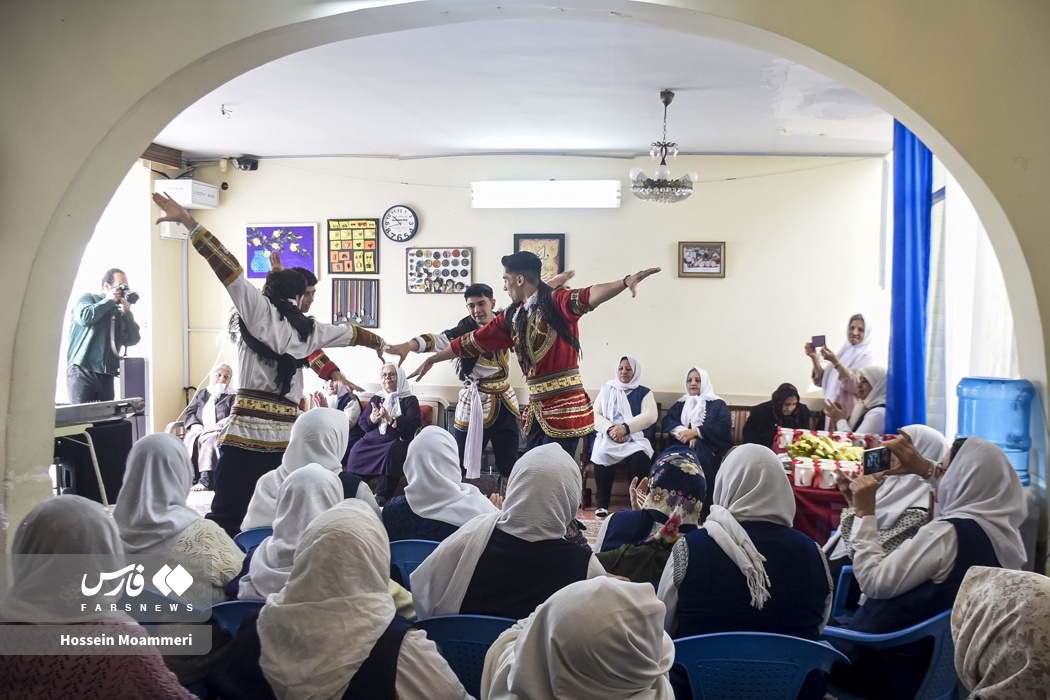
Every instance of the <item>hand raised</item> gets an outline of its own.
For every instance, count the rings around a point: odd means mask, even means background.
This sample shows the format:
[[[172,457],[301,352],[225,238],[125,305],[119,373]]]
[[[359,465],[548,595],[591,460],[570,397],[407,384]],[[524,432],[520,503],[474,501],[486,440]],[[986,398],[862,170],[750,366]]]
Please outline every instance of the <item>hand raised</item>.
[[[165,194],[159,193],[155,193],[151,196],[155,204],[160,207],[164,214],[156,220],[157,225],[164,222],[173,222],[183,224],[189,231],[196,227],[197,223],[188,213],[184,207],[173,199]]]
[[[636,297],[636,292],[637,286],[640,282],[648,277],[661,271],[659,267],[644,269],[627,278],[628,287],[631,291],[632,297]]]
[[[427,358],[412,374],[408,375],[407,379],[414,379],[418,380],[423,378],[431,368],[433,365],[431,358]]]

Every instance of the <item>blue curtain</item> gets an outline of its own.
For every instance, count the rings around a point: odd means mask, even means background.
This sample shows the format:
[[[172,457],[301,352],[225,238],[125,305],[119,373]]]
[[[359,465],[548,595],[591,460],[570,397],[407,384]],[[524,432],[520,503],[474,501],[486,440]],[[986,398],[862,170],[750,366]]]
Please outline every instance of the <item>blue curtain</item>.
[[[928,148],[899,122],[895,122],[894,147],[894,214],[891,309],[887,387],[887,409],[885,433],[894,433],[900,427],[915,423],[925,423],[926,319],[930,261],[932,186],[932,155]]]

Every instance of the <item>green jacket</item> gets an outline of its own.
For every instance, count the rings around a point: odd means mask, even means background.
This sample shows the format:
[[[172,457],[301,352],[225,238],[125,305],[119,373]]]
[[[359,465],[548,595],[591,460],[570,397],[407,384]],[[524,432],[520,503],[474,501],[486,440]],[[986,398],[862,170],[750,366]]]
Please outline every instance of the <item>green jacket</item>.
[[[110,349],[110,328],[114,327],[114,338],[118,350],[123,346],[133,346],[141,340],[139,327],[131,313],[119,313],[119,303],[108,300],[104,294],[87,293],[81,296],[72,310],[67,358],[67,365],[78,365],[93,372],[115,376],[119,376],[119,357]]]

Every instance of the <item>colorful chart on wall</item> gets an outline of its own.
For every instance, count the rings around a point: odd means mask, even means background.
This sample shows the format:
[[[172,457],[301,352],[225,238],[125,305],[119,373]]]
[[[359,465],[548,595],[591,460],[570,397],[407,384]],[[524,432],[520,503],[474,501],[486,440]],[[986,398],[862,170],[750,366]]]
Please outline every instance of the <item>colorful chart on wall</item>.
[[[329,219],[327,228],[328,254],[328,273],[333,274],[379,274],[379,256],[377,235],[379,230],[378,219]]]
[[[407,248],[406,253],[407,266],[406,289],[409,294],[461,294],[472,284],[473,252],[471,247],[459,247],[455,248]]]
[[[264,279],[271,268],[270,256],[275,252],[279,253],[282,265],[286,268],[295,267],[302,267],[309,270],[316,275],[320,271],[316,253],[317,224],[268,224],[266,225],[247,225],[246,230],[247,258],[247,277],[251,279]]]
[[[370,329],[378,328],[379,315],[379,281],[371,279],[332,279],[333,318],[332,323],[336,325],[346,325],[350,324]]]

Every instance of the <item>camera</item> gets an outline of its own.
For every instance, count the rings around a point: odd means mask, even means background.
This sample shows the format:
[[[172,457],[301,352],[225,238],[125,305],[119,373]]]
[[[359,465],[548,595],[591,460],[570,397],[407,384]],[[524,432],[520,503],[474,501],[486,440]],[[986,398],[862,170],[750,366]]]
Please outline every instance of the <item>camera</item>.
[[[130,304],[135,304],[139,299],[139,293],[131,291],[130,286],[126,283],[118,284],[118,287],[121,291],[124,299]]]

